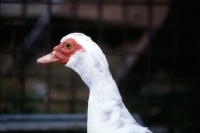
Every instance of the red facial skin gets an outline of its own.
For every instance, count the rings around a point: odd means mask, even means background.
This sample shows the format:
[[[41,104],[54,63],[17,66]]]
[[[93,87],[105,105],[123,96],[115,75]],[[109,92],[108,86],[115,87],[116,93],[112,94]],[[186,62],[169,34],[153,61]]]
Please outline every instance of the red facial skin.
[[[68,38],[70,39],[68,39],[64,42],[53,48],[53,49],[55,52],[55,57],[59,59],[57,62],[60,63],[65,64],[69,61],[70,57],[78,51],[81,50],[83,50],[82,46],[79,45],[79,43],[78,45],[74,39]],[[66,47],[67,44],[71,44],[71,47],[69,48]]]
[[[63,64],[65,64],[69,61],[70,57],[78,51],[84,51],[83,47],[77,43],[74,39],[70,38],[68,39],[57,46],[53,48],[54,51],[48,55],[42,57],[37,60],[37,63],[46,63],[55,62]]]

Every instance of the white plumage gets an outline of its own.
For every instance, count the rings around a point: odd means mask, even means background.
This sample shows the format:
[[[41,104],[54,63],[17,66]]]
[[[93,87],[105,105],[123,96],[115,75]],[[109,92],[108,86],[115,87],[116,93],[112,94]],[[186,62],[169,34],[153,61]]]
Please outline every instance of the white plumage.
[[[61,44],[65,43],[65,41],[69,39],[73,39],[76,43],[78,45],[82,46],[83,49],[77,51],[71,55],[69,59],[65,65],[70,68],[77,72],[88,87],[89,87],[90,91],[88,103],[88,111],[87,132],[90,133],[152,133],[145,127],[143,127],[138,124],[131,115],[123,103],[117,86],[110,73],[107,61],[105,56],[97,44],[94,42],[87,36],[81,33],[71,33],[61,39]],[[44,63],[43,58],[38,59],[38,63]]]

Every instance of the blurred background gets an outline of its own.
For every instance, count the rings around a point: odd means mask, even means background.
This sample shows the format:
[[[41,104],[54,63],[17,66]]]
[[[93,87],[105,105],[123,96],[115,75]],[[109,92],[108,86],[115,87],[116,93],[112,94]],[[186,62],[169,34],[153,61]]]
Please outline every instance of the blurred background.
[[[54,132],[81,133],[86,132],[86,123],[87,103],[89,91],[87,87],[76,73],[70,69],[58,64],[48,64],[38,65],[36,62],[37,58],[51,52],[53,47],[59,44],[61,38],[66,35],[72,32],[81,32],[91,37],[101,48],[104,52],[108,60],[111,72],[118,85],[125,104],[129,110],[140,124],[146,126],[155,133],[196,133],[200,132],[200,115],[199,98],[200,90],[199,86],[200,80],[200,67],[199,63],[200,57],[200,0],[1,0],[0,3],[0,110],[0,132]]]

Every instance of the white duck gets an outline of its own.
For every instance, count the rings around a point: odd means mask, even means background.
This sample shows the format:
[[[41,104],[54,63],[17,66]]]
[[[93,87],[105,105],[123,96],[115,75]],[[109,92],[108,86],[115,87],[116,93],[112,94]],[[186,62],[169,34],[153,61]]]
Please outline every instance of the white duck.
[[[53,52],[45,56],[38,59],[37,62],[40,63],[46,63],[55,62],[63,64],[77,72],[88,87],[89,87],[90,91],[88,103],[88,111],[87,132],[90,133],[152,133],[146,128],[141,126],[136,122],[127,109],[123,103],[117,86],[110,73],[107,61],[105,56],[97,44],[94,42],[87,36],[81,33],[72,33],[67,35],[61,39],[61,43],[58,46],[54,47]]]

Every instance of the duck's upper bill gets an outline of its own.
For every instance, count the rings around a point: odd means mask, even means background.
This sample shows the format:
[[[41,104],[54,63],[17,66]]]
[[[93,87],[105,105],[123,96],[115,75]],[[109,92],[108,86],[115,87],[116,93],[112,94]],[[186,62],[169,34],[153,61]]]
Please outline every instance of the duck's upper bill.
[[[54,53],[56,52],[53,52],[49,54],[42,57],[37,60],[37,63],[46,63],[55,62],[59,61],[59,58],[56,57]]]

